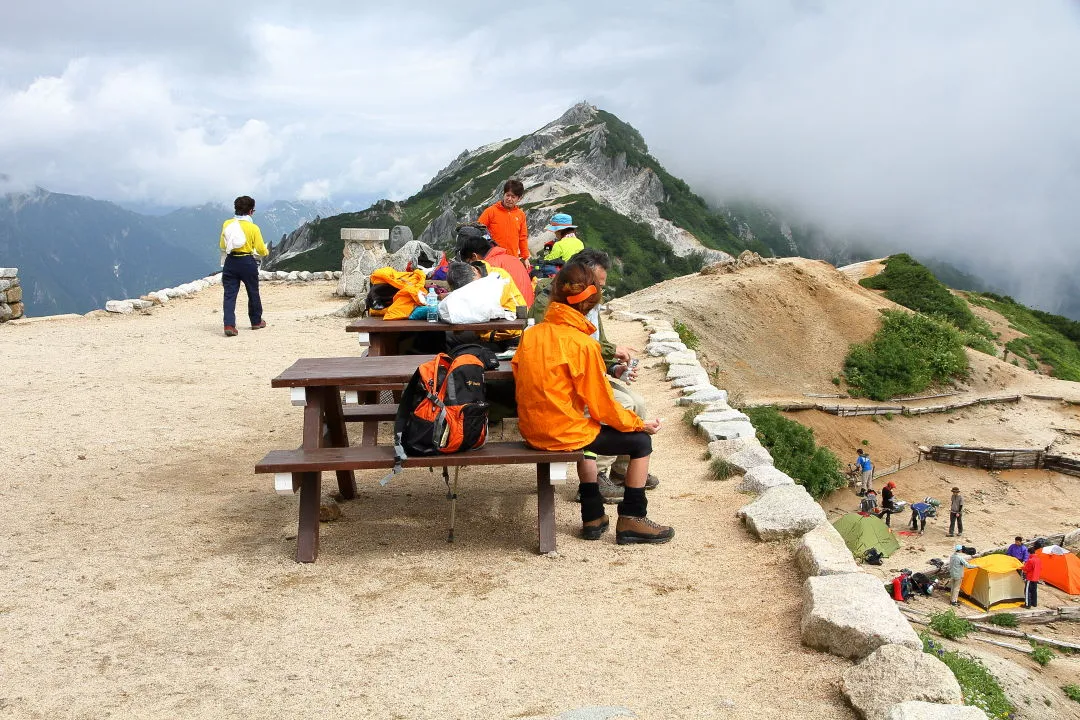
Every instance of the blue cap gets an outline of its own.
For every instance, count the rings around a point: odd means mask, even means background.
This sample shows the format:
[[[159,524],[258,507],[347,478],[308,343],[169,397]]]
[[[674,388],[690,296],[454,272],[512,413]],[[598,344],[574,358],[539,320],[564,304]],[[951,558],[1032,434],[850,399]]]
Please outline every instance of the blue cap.
[[[577,227],[573,222],[571,215],[564,213],[556,213],[551,218],[548,225],[544,229],[548,231],[558,231],[562,230],[573,229]]]

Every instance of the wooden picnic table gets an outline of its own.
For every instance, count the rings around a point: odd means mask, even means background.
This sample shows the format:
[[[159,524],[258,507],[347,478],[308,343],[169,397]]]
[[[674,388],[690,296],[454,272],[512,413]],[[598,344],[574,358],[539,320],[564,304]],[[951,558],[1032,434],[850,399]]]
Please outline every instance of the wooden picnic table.
[[[351,321],[346,327],[346,331],[360,333],[360,343],[368,342],[368,356],[398,355],[400,336],[404,333],[429,332],[436,331],[449,332],[471,331],[482,333],[501,330],[523,330],[527,325],[527,319],[503,320],[494,320],[477,323],[454,324],[442,323],[432,323],[425,320],[386,320],[368,317]]]

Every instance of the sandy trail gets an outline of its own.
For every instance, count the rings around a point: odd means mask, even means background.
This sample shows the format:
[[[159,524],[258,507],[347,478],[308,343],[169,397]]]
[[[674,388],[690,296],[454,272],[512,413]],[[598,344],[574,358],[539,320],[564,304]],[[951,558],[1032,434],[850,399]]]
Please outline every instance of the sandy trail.
[[[329,312],[339,307],[329,283],[263,286],[269,329],[222,337],[219,288],[141,315],[57,320],[0,327],[4,424],[0,562],[7,585],[0,604],[1,660],[0,718],[180,717],[545,718],[586,706],[624,706],[641,718],[851,718],[835,685],[847,662],[800,647],[798,627],[801,585],[786,546],[754,544],[733,517],[746,498],[704,476],[703,442],[687,431],[659,369],[646,367],[639,387],[668,423],[657,439],[653,470],[664,482],[651,496],[651,515],[678,528],[674,542],[657,548],[620,548],[610,535],[595,544],[576,539],[577,513],[570,486],[557,497],[558,558],[535,555],[535,499],[530,468],[469,469],[462,485],[456,544],[446,544],[447,503],[440,479],[418,470],[379,489],[375,473],[360,474],[360,499],[342,505],[344,518],[323,527],[320,559],[313,566],[293,563],[297,499],[274,496],[270,478],[251,471],[266,450],[299,445],[301,413],[269,380],[299,357],[357,354],[356,341]],[[642,345],[641,325],[610,323],[609,332],[622,343]]]

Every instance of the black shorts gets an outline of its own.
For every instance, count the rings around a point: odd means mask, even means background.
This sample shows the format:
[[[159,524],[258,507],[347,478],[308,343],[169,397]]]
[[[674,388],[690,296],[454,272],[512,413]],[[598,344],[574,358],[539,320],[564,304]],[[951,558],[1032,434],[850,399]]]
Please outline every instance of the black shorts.
[[[651,456],[651,436],[644,431],[630,432],[622,432],[605,425],[601,427],[599,434],[590,444],[581,449],[584,451],[604,456],[613,456],[628,455],[631,460]]]

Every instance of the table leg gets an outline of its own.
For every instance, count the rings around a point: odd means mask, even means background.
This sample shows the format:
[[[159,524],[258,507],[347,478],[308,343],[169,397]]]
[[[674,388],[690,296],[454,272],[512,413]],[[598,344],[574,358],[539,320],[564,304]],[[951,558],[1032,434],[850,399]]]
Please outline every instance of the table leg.
[[[298,473],[300,477],[300,495],[296,561],[304,563],[310,563],[315,561],[318,553],[319,541],[319,515],[321,492],[321,472]]]
[[[341,395],[338,387],[330,386],[322,389],[324,397],[322,402],[327,429],[327,439],[330,447],[349,447],[349,440],[341,403]],[[336,474],[340,493],[343,499],[348,500],[356,497],[356,488],[354,470],[338,470]]]
[[[372,421],[363,422],[361,441],[361,445],[366,446],[373,446],[377,445],[378,428],[378,422]],[[380,399],[378,391],[360,392],[360,404],[378,404]]]
[[[556,547],[555,532],[554,499],[554,489],[550,481],[550,463],[537,463],[538,516],[538,529],[539,553],[544,554],[555,551]]]

